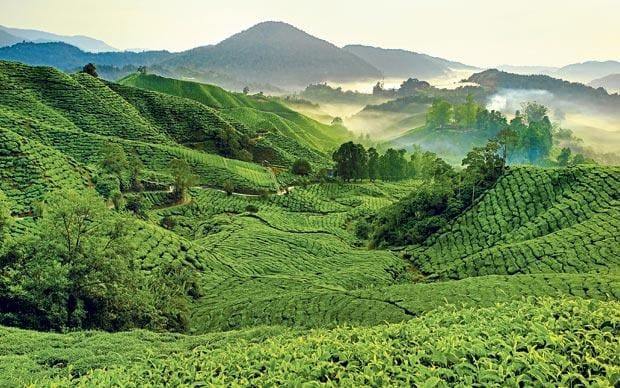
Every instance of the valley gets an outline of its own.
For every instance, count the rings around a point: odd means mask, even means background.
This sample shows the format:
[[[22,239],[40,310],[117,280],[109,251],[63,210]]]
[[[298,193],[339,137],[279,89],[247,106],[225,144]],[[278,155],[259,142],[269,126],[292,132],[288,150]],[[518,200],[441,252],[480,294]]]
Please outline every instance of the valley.
[[[0,26],[0,387],[141,386],[414,386],[419,387],[516,386],[617,387],[620,383],[620,158],[620,97],[608,90],[586,85],[594,75],[615,69],[615,61],[593,61],[563,67],[507,65],[496,71],[412,51],[355,44],[335,45],[284,22],[262,22],[214,44],[183,51],[121,51],[99,39]]]

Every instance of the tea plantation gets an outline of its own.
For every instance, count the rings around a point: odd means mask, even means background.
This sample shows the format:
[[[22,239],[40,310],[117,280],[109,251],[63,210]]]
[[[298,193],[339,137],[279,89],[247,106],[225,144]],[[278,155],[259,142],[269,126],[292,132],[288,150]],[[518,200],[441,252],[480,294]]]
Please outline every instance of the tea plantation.
[[[85,74],[68,75],[54,70],[0,61],[0,275],[0,303],[5,293],[29,299],[26,286],[5,283],[18,269],[29,270],[41,284],[63,271],[67,262],[33,271],[29,264],[46,256],[17,245],[5,255],[4,241],[24,242],[48,237],[36,234],[49,216],[40,205],[49,193],[58,189],[91,195],[111,144],[143,164],[140,183],[144,191],[123,190],[126,202],[139,194],[144,202],[120,212],[121,200],[108,199],[100,208],[131,243],[132,267],[150,292],[159,293],[160,282],[182,279],[165,292],[181,292],[186,299],[165,299],[159,307],[182,324],[169,333],[163,329],[108,332],[67,328],[56,333],[0,326],[0,386],[445,386],[618,386],[620,382],[620,168],[609,166],[576,166],[564,168],[511,167],[476,201],[421,244],[390,250],[368,250],[358,232],[359,222],[429,184],[429,180],[322,182],[300,179],[283,167],[302,156],[316,168],[330,166],[325,153],[342,140],[340,129],[323,126],[266,97],[230,93],[215,87],[136,73],[113,85]],[[248,139],[254,162],[226,154],[218,140],[222,133],[241,144]],[[170,167],[173,161],[183,160],[194,176],[180,200],[173,199],[179,177]],[[272,168],[263,167],[263,156],[268,156]],[[126,300],[121,292],[111,303]],[[102,286],[94,292],[104,294],[110,290]],[[61,207],[58,220],[67,221]],[[119,259],[116,249],[108,259]],[[99,254],[97,245],[87,253]]]
[[[1,372],[6,385],[142,386],[147,385],[167,386],[204,385],[231,386],[300,385],[389,386],[613,386],[618,383],[619,363],[617,335],[620,323],[619,302],[600,302],[581,299],[555,299],[543,298],[515,301],[488,308],[457,308],[449,306],[404,323],[353,328],[343,327],[332,330],[319,329],[311,331],[290,330],[280,327],[261,327],[240,331],[193,336],[183,336],[142,332],[112,334],[94,333],[49,334],[28,332],[15,329],[0,329]]]

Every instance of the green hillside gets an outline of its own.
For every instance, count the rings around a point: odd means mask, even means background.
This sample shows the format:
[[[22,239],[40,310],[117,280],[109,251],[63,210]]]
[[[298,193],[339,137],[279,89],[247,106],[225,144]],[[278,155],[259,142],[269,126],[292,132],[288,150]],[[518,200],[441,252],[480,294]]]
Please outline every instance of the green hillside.
[[[256,133],[260,126],[249,128],[234,117],[245,118],[241,113],[221,112],[192,100],[101,81],[85,74],[68,75],[50,68],[32,67],[10,62],[0,62],[1,91],[0,96],[0,125],[21,136],[58,150],[83,165],[95,164],[101,159],[101,147],[110,142],[120,144],[128,154],[136,153],[150,171],[166,175],[169,161],[174,158],[186,159],[199,175],[202,184],[216,186],[231,179],[239,189],[253,192],[264,189],[275,190],[276,183],[270,172],[254,164],[220,157],[236,158],[245,150],[258,161],[268,160],[275,164],[286,166],[299,158],[307,158],[318,166],[325,165],[325,155],[302,141],[307,139],[321,143],[320,139],[292,124],[285,119],[270,113],[281,130],[277,133],[268,132],[273,128],[264,127],[265,133]],[[308,119],[308,128],[318,124]],[[297,115],[294,111],[285,115]],[[248,108],[250,112],[259,112]]]
[[[620,204],[618,194],[620,190],[620,169],[616,167],[577,167],[566,169],[538,169],[521,167],[513,169],[505,176],[470,209],[455,220],[450,226],[410,252],[414,264],[423,272],[449,278],[459,278],[497,274],[552,273],[617,273],[620,266]]]
[[[231,119],[239,122],[258,133],[263,133],[267,141],[273,136],[282,135],[293,138],[303,146],[321,152],[332,150],[350,136],[344,128],[325,125],[295,112],[276,100],[271,98],[258,95],[251,96],[238,93],[229,92],[216,86],[187,81],[178,80],[152,75],[136,73],[119,80],[120,84],[169,94],[194,100],[217,110]],[[315,154],[314,158],[321,157]]]
[[[371,328],[341,328],[333,330],[291,331],[278,327],[264,327],[229,333],[216,333],[192,337],[144,332],[111,334],[95,333],[47,334],[0,328],[0,345],[5,355],[1,356],[0,371],[7,385],[141,386],[145,385],[174,386],[195,384],[237,386],[293,385],[392,386],[470,386],[529,385],[572,386],[580,385],[611,386],[617,383],[618,366],[617,335],[620,306],[617,302],[600,302],[560,299],[542,299],[514,302],[481,309],[444,309],[401,324],[381,325]]]
[[[472,205],[447,203],[454,213],[413,245],[387,250],[366,248],[370,230],[386,210],[400,209],[397,223],[379,226],[433,228],[404,218],[443,212],[443,205],[406,207],[414,194],[435,202],[435,188],[450,174],[453,191],[473,187],[456,183],[458,174],[433,155],[412,179],[390,181],[361,179],[350,182],[328,177],[300,179],[283,169],[262,167],[263,159],[282,167],[302,156],[317,166],[328,166],[327,151],[345,129],[321,125],[266,97],[229,93],[215,87],[145,75],[134,75],[115,85],[84,74],[68,75],[55,70],[0,61],[0,386],[177,386],[192,385],[255,386],[305,385],[358,386],[617,386],[620,373],[618,353],[620,282],[620,167],[588,165],[550,169],[535,167],[501,167],[474,201]],[[248,151],[254,162],[240,160]]]

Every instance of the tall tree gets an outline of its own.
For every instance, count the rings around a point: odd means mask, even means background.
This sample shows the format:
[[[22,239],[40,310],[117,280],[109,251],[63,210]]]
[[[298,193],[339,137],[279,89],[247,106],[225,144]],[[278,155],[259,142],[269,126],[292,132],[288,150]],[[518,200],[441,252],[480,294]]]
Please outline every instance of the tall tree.
[[[541,104],[534,102],[527,102],[522,105],[523,113],[526,120],[528,124],[537,122],[541,122],[544,118],[548,116],[548,108]]]
[[[96,67],[93,63],[88,63],[88,64],[84,66],[82,72],[90,75],[96,78],[98,77],[98,75]]]
[[[431,128],[442,128],[451,123],[453,115],[452,106],[448,101],[441,99],[436,99],[432,104],[427,113],[426,121],[428,126]]]
[[[373,182],[380,177],[379,174],[379,155],[377,151],[374,147],[370,147],[368,151],[368,175],[369,179]]]
[[[472,192],[471,201],[474,201],[477,188],[483,188],[494,182],[502,173],[505,165],[503,159],[498,153],[500,146],[497,141],[490,141],[483,147],[475,147],[466,155],[461,164],[466,167],[464,171],[464,180],[471,186]]]
[[[516,132],[509,125],[499,132],[497,136],[497,140],[502,148],[502,156],[505,163],[508,161],[511,151],[517,146],[518,142],[518,136]]]
[[[462,127],[468,128],[473,127],[476,123],[477,115],[480,108],[478,104],[474,100],[473,96],[469,93],[466,98],[466,102],[464,104],[458,105],[454,108],[454,117],[457,124]]]
[[[336,175],[345,181],[349,181],[352,179],[364,179],[368,174],[368,155],[365,149],[362,145],[354,143],[350,141],[341,145],[338,150],[333,153],[332,158],[336,164]]]
[[[566,166],[570,163],[571,157],[572,152],[570,148],[563,148],[557,158],[557,161],[560,166]]]
[[[170,168],[174,181],[173,193],[174,199],[180,202],[184,202],[187,200],[189,188],[194,185],[197,179],[187,162],[181,159],[173,159],[170,164]]]
[[[402,179],[406,176],[408,164],[405,158],[406,150],[397,150],[390,148],[379,158],[379,168],[380,174],[383,180],[398,180]]]

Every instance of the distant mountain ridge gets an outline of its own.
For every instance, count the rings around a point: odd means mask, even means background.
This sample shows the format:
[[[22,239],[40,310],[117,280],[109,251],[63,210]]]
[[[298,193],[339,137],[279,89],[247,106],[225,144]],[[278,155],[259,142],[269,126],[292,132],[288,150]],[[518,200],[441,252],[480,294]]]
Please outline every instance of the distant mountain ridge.
[[[476,70],[478,68],[457,62],[448,60],[419,53],[398,49],[387,49],[376,47],[361,45],[346,45],[343,49],[361,58],[381,71],[385,77],[404,78],[414,77],[421,79],[427,79],[442,76],[456,69]]]
[[[497,92],[503,90],[544,90],[550,92],[554,98],[564,100],[584,107],[588,107],[611,114],[617,115],[620,110],[620,96],[616,95],[612,95],[601,89],[596,89],[590,86],[575,82],[571,82],[545,75],[524,75],[514,74],[494,69],[490,69],[479,73],[473,74],[467,81],[481,86],[485,89],[492,92]]]
[[[612,60],[607,61],[589,61],[581,63],[570,64],[559,69],[554,75],[560,78],[587,83],[593,80],[612,74],[620,73],[620,62]]]
[[[620,62],[612,60],[606,61],[589,61],[571,64],[562,67],[540,66],[523,66],[503,65],[497,66],[497,69],[507,72],[523,75],[546,75],[567,80],[573,82],[580,82],[586,84],[594,80],[607,76],[607,75],[620,73]]]
[[[20,38],[5,31],[1,29],[0,30],[0,47],[9,46],[23,41],[24,40]]]
[[[611,74],[607,76],[591,81],[588,85],[596,88],[601,87],[605,88],[609,92],[620,91],[620,73],[616,74]]]
[[[360,58],[324,40],[314,37],[291,25],[281,22],[263,22],[232,36],[215,45],[200,47],[184,52],[162,64],[168,66],[186,66],[194,68],[202,67],[227,73],[237,78],[255,82],[268,83],[283,87],[290,86],[302,87],[315,82],[335,80],[343,81],[365,79],[381,79],[381,72]]]
[[[26,42],[7,47],[0,48],[0,58],[4,60],[16,61],[31,65],[42,65],[51,66],[66,71],[72,71],[83,66],[87,63],[92,62],[98,65],[106,65],[120,67],[128,65],[153,65],[172,55],[172,54],[166,51],[151,51],[138,53],[130,52],[113,52],[95,53],[85,52],[75,46],[61,42],[39,43]]]
[[[8,43],[2,39],[2,35],[0,33],[0,46],[9,46],[19,42],[26,41],[38,43],[55,42],[62,42],[73,45],[84,51],[93,53],[119,51],[115,48],[100,40],[85,36],[78,35],[74,36],[70,36],[60,35],[43,31],[30,29],[10,28],[11,27],[0,26],[0,30],[16,38],[11,44],[10,40]]]

